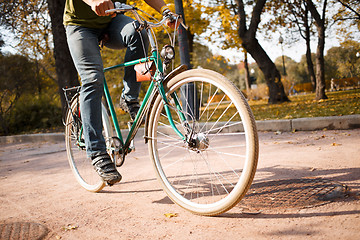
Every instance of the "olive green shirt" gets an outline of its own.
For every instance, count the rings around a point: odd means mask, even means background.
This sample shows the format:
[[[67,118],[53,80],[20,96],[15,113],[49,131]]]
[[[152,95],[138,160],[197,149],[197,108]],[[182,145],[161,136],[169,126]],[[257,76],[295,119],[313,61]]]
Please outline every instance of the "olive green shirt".
[[[81,0],[66,0],[63,18],[63,24],[66,25],[77,25],[90,28],[102,28],[106,27],[111,20],[111,16],[98,16],[91,8],[91,7]]]

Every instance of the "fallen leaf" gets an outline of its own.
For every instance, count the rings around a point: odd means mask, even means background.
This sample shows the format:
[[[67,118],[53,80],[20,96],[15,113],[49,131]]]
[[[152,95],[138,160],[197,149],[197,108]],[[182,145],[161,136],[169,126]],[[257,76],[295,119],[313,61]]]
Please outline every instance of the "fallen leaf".
[[[63,230],[66,231],[74,230],[78,228],[78,226],[73,225],[69,224],[68,225],[63,227]]]
[[[169,218],[176,217],[179,215],[176,213],[168,213],[164,214],[165,216],[165,217]]]
[[[323,135],[319,137],[315,137],[315,140],[318,140],[326,137],[327,136]]]
[[[343,144],[339,144],[334,142],[333,141],[332,146],[341,146]]]

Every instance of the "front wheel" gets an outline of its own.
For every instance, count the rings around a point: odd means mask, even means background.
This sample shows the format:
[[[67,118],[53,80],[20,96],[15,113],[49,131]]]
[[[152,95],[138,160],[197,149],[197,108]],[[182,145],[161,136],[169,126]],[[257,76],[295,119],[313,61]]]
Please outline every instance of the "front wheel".
[[[93,192],[98,192],[104,188],[105,184],[99,175],[97,174],[92,165],[91,160],[86,154],[85,143],[83,133],[83,129],[81,120],[81,116],[78,96],[72,100],[70,109],[68,109],[65,120],[65,135],[66,149],[69,163],[73,173],[75,175],[76,179],[81,186],[87,190]],[[105,106],[102,103],[102,111],[103,133],[107,146],[111,143],[110,139],[111,139],[112,128],[110,122]]]
[[[168,105],[176,126],[185,138],[181,139],[178,134],[174,132],[164,110],[164,103],[159,95],[155,101],[151,110],[148,128],[149,150],[157,176],[168,196],[176,203],[182,207],[196,214],[213,216],[225,212],[237,204],[246,193],[252,182],[256,170],[258,158],[258,139],[254,117],[247,102],[240,91],[227,79],[218,73],[208,70],[190,70],[178,75],[164,84],[165,91],[169,100]]]

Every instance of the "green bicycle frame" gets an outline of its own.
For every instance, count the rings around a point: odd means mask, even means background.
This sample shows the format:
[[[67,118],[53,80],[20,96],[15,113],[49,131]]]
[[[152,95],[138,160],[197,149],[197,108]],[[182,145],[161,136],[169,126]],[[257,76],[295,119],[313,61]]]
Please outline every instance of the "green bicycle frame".
[[[112,100],[110,94],[106,79],[104,79],[104,91],[106,100],[109,107],[110,112],[113,122],[117,136],[120,140],[123,146],[129,146],[132,139],[131,138],[141,114],[144,110],[144,109],[152,94],[155,87],[157,86],[160,94],[164,102],[164,108],[171,126],[180,138],[184,140],[186,139],[184,135],[178,130],[171,115],[170,108],[167,106],[168,100],[161,80],[157,81],[151,81],[142,103],[133,123],[129,131],[126,141],[124,142],[119,125]],[[155,74],[155,79],[158,74],[163,72],[162,63],[159,56],[157,51],[153,51],[151,57],[143,58],[136,60],[116,65],[108,68],[104,68],[104,72],[105,72],[122,67],[126,67],[150,61],[154,61],[157,67],[157,70]],[[178,109],[181,110],[181,107],[178,101],[176,95],[176,104]],[[180,116],[183,121],[186,118],[180,110]]]

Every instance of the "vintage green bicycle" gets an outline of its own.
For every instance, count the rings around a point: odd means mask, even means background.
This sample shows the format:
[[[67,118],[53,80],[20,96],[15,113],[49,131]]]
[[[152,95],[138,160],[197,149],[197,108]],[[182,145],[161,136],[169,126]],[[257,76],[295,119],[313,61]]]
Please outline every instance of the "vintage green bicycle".
[[[174,49],[173,44],[167,45],[159,51],[152,29],[163,25],[166,20],[165,16],[160,22],[154,23],[145,20],[139,15],[137,7],[121,4],[116,6],[115,12],[132,12],[135,17],[134,26],[140,29],[146,29],[150,41],[151,55],[139,60],[125,63],[103,69],[106,72],[116,68],[134,65],[143,67],[139,69],[140,75],[147,75],[151,81],[136,117],[130,128],[126,139],[123,138],[106,81],[104,81],[105,100],[102,107],[103,134],[106,140],[109,154],[119,168],[124,162],[125,158],[132,150],[132,141],[145,118],[144,137],[157,177],[169,198],[182,207],[196,214],[212,216],[225,212],[237,204],[246,193],[251,184],[255,174],[258,158],[258,139],[254,117],[248,104],[241,92],[225,77],[213,71],[203,69],[187,70],[182,65],[166,74],[168,68],[174,56]],[[69,92],[76,90],[76,94],[68,102],[68,108],[65,118],[66,149],[71,168],[78,182],[88,191],[97,192],[104,188],[105,184],[92,167],[91,160],[86,155],[82,131],[81,114],[79,109],[79,87],[64,89],[67,97]]]

